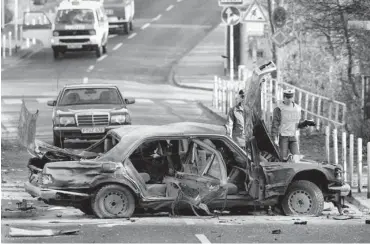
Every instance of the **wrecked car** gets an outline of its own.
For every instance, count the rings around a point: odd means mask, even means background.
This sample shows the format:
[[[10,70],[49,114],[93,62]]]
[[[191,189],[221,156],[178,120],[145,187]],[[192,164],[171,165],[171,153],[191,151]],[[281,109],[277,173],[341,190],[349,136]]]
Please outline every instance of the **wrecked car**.
[[[142,125],[130,125],[108,131],[105,137],[80,153],[69,151],[38,142],[32,157],[27,164],[30,171],[29,181],[25,183],[25,189],[32,196],[52,205],[73,206],[88,214],[93,214],[100,218],[130,217],[137,210],[169,210],[174,208],[191,207],[208,212],[212,210],[242,208],[250,206],[279,206],[286,215],[320,215],[324,207],[324,201],[332,202],[340,209],[342,205],[343,196],[350,194],[350,187],[343,182],[341,166],[310,161],[303,159],[296,163],[282,162],[276,147],[272,142],[263,121],[259,120],[254,126],[253,135],[247,143],[247,151],[243,151],[233,140],[225,135],[225,126],[187,122],[169,124],[160,126]]]

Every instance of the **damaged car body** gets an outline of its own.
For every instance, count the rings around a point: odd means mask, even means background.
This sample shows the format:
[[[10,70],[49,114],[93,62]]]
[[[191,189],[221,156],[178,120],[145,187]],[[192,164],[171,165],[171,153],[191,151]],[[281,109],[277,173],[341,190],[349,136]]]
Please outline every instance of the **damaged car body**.
[[[31,195],[51,205],[73,206],[88,214],[93,214],[100,218],[130,217],[137,210],[167,210],[189,206],[207,211],[221,209],[229,210],[251,206],[280,206],[286,215],[320,215],[324,206],[324,201],[333,202],[341,210],[343,196],[350,194],[350,187],[342,181],[342,166],[315,162],[303,159],[295,163],[282,162],[276,147],[272,142],[263,121],[257,119],[253,124],[252,134],[247,143],[247,153],[225,135],[225,127],[216,125],[186,122],[158,126],[142,125],[130,125],[109,131],[105,137],[82,152],[78,153],[56,147],[37,141],[28,164],[30,172],[29,181],[25,183],[25,189]]]

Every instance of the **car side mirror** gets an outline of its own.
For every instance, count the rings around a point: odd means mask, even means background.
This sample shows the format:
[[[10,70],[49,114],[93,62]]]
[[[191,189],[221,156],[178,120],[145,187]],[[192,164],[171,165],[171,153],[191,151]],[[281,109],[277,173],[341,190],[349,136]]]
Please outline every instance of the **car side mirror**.
[[[128,104],[134,104],[135,103],[135,99],[126,99],[128,98],[124,99],[125,103]]]
[[[55,106],[56,104],[56,100],[50,100],[52,101],[47,101],[47,105],[50,106]]]

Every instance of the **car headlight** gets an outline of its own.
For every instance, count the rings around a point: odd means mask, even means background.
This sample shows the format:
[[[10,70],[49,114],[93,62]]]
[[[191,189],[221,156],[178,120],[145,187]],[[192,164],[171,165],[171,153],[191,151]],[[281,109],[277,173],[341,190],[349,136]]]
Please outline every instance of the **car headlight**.
[[[89,35],[96,35],[96,31],[94,30],[89,30]]]
[[[53,36],[59,36],[59,32],[57,31],[53,31]]]
[[[64,125],[65,126],[69,124],[75,124],[75,120],[74,117],[57,117],[57,123],[60,124]]]
[[[111,118],[111,123],[116,123],[123,124],[126,120],[126,116],[125,114],[121,114],[119,115],[112,115]]]

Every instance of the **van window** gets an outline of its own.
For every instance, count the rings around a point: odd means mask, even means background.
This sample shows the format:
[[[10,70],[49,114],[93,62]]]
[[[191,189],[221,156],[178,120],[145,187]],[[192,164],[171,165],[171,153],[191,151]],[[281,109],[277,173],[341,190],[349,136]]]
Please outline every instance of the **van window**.
[[[93,10],[89,9],[66,9],[62,10],[58,10],[55,22],[57,24],[93,24],[95,23],[94,14]]]

